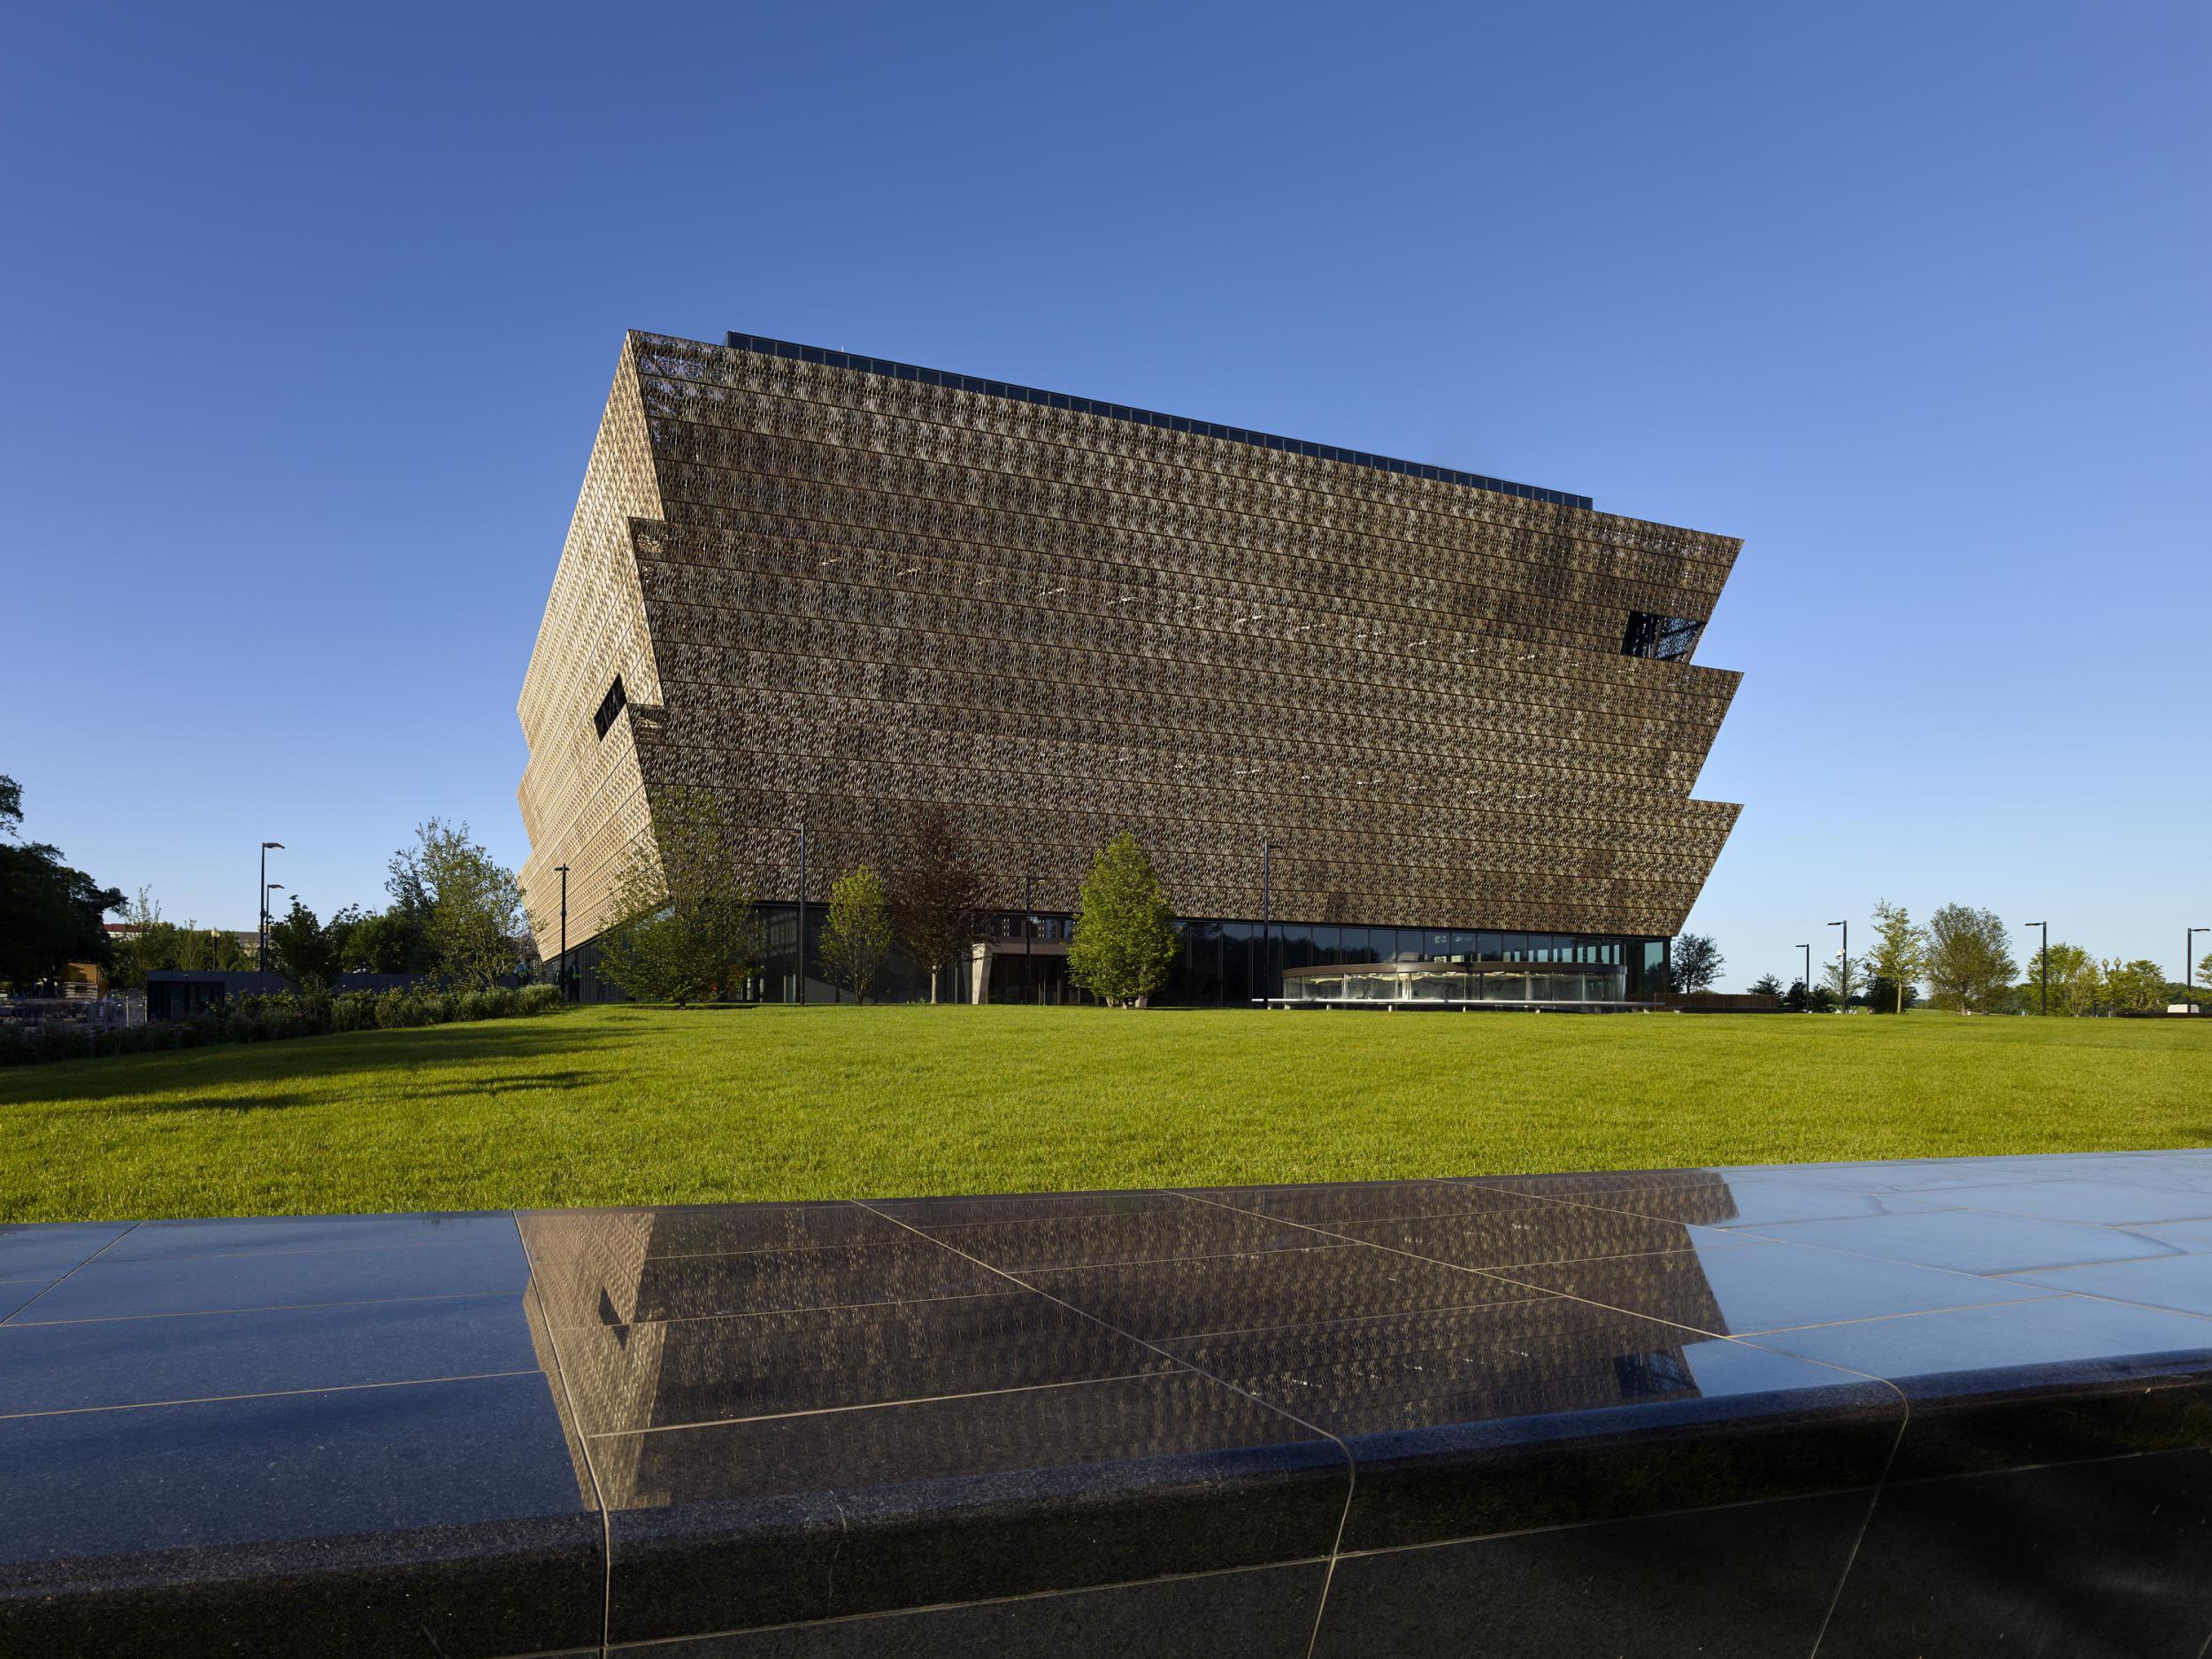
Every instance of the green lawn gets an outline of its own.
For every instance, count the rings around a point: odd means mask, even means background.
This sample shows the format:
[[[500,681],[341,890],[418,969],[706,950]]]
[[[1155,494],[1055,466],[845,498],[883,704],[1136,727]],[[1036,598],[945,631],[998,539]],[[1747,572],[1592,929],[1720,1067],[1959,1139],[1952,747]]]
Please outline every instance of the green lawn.
[[[0,1072],[0,1221],[985,1192],[2212,1144],[2212,1023],[1771,1017],[1410,1015],[844,1006],[672,1011],[600,1008],[550,1017],[78,1063]]]

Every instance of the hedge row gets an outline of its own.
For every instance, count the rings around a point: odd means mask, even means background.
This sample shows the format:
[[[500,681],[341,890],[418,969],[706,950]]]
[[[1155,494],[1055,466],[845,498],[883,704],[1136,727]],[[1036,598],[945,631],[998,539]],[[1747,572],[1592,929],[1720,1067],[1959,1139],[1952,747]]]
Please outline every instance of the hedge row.
[[[274,1041],[338,1032],[397,1028],[548,1013],[561,1006],[560,991],[552,985],[533,985],[519,988],[448,991],[412,987],[331,994],[320,991],[245,995],[182,1021],[157,1023],[95,1033],[80,1025],[50,1025],[17,1031],[0,1029],[0,1066],[176,1049],[225,1043]]]

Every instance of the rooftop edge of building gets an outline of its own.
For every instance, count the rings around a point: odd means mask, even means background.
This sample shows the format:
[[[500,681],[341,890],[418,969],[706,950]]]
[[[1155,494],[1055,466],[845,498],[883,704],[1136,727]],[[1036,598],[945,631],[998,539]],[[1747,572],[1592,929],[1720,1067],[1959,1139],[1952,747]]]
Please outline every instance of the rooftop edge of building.
[[[726,331],[725,348],[956,389],[1199,435],[1516,496],[1523,499],[1594,511],[1592,497],[1432,465],[1422,464],[1221,424],[855,353],[802,344],[733,331]]]

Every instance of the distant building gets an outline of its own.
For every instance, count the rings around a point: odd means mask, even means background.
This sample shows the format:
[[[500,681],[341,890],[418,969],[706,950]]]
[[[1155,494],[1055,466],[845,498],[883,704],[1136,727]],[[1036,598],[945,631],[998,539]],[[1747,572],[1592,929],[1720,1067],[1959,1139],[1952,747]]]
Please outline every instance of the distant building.
[[[1056,995],[1078,885],[1100,846],[1125,828],[1150,852],[1179,913],[1183,949],[1163,1001],[1233,1005],[1297,987],[1316,1001],[1641,1002],[1665,987],[1668,952],[1740,810],[1689,795],[1740,676],[1692,661],[1740,545],[1734,539],[1598,512],[1587,497],[1017,386],[734,334],[721,344],[627,335],[518,707],[530,752],[518,797],[534,849],[522,874],[541,954],[560,950],[557,865],[568,865],[567,942],[585,982],[624,867],[674,790],[695,786],[720,797],[763,883],[775,947],[767,994],[797,989],[798,823],[808,826],[810,934],[840,869],[886,857],[917,807],[948,809],[989,880],[987,937],[954,995]]]

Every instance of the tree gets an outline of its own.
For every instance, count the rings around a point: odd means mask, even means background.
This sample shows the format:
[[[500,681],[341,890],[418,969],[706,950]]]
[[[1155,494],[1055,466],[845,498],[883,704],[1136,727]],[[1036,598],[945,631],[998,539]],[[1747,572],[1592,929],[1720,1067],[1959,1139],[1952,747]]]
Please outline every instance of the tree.
[[[1782,997],[1782,1007],[1785,1011],[1794,1013],[1808,1012],[1810,1003],[1809,992],[1802,978],[1793,980]]]
[[[2212,952],[2208,952],[2195,966],[2195,983],[2200,993],[2212,995]]]
[[[1814,987],[1806,999],[1806,1011],[1820,1014],[1834,1013],[1840,1005],[1835,992],[1826,984]]]
[[[1862,1003],[1871,1012],[1878,1014],[1898,1014],[1917,1005],[1920,999],[1916,987],[1910,983],[1896,984],[1878,973],[1869,978]]]
[[[872,866],[864,863],[842,873],[832,883],[829,905],[819,941],[819,956],[833,984],[854,992],[856,1001],[864,1003],[893,942],[894,928],[886,888],[879,873]]]
[[[323,930],[332,953],[334,972],[342,972],[351,950],[353,935],[365,918],[365,914],[357,905],[340,907],[325,925]]]
[[[1140,1004],[1165,981],[1178,949],[1172,913],[1151,862],[1131,833],[1124,831],[1100,852],[1081,887],[1067,963],[1070,980],[1114,1007]]]
[[[1724,965],[1724,958],[1711,937],[1685,932],[1674,941],[1671,960],[1676,988],[1688,993],[1708,990],[1718,977]]]
[[[2124,963],[2116,958],[2102,964],[2108,1006],[2114,1013],[2148,1012],[2164,1009],[2170,997],[2167,978],[2158,964],[2144,958]]]
[[[1820,986],[1816,988],[1816,996],[1824,994],[1828,999],[1828,1007],[1818,1011],[1831,1011],[1836,1008],[1847,1009],[1853,1004],[1860,984],[1861,959],[1849,957],[1839,951],[1837,956],[1824,965]]]
[[[398,901],[383,910],[352,916],[338,946],[340,971],[387,974],[425,973],[434,966],[429,940],[426,907],[418,909]]]
[[[892,872],[890,900],[893,918],[910,953],[929,972],[931,1002],[938,1002],[940,972],[976,938],[976,916],[986,898],[979,872],[963,856],[948,814],[941,807],[923,808],[909,825]]]
[[[2008,997],[2017,972],[2010,953],[2006,926],[1993,912],[1953,903],[1933,913],[1929,923],[1925,972],[1936,1006],[1964,1014],[1989,1012]]]
[[[677,1003],[718,1000],[744,986],[758,971],[765,955],[765,939],[757,917],[754,882],[736,854],[734,833],[717,797],[703,789],[687,788],[672,791],[656,804],[653,838],[635,849],[618,880],[616,897],[617,924],[602,938],[599,972],[634,1001]]]
[[[159,902],[151,895],[150,887],[142,886],[121,910],[126,931],[115,943],[111,981],[119,987],[142,989],[151,964],[147,959],[149,945],[159,949],[175,930],[163,920]]]
[[[1778,977],[1770,972],[1755,980],[1748,987],[1748,994],[1772,996],[1778,1001],[1784,996],[1784,987]]]
[[[58,849],[49,844],[20,841],[17,832],[22,818],[21,788],[12,779],[0,778],[0,977],[19,992],[42,980],[58,979],[70,962],[91,963],[104,970],[113,964],[114,952],[102,918],[126,904],[121,890],[100,887],[89,874],[65,864]]]
[[[1864,960],[1872,979],[1884,988],[1880,998],[1870,1003],[1882,1011],[1901,1013],[1912,998],[1914,986],[1926,971],[1928,940],[1926,931],[1913,923],[1906,909],[1878,900],[1872,910],[1876,933],[1875,944]]]
[[[470,838],[468,825],[449,826],[434,818],[418,827],[418,844],[394,854],[388,887],[397,899],[427,910],[426,942],[435,972],[447,978],[483,986],[512,970],[521,951],[518,940],[525,928],[521,892],[514,876]]]
[[[295,895],[287,915],[270,923],[267,936],[275,951],[280,971],[303,987],[326,987],[337,971],[338,950],[315,913]]]
[[[2085,1017],[2098,1013],[2103,1000],[2102,976],[2098,963],[2080,948],[2061,941],[2048,945],[2048,999],[2050,1014],[2055,1016]],[[2025,1011],[2040,1016],[2044,1010],[2046,951],[2039,948],[2029,959],[2019,989],[2019,1001]]]

